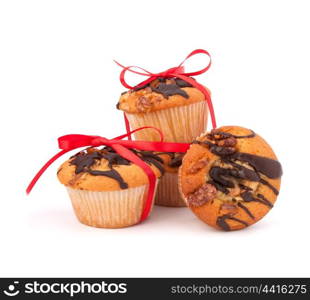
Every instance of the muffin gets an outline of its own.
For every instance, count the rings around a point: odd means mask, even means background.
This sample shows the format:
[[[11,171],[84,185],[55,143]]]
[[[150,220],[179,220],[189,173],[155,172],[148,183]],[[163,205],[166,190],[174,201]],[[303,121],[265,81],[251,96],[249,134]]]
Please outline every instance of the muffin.
[[[182,159],[185,153],[165,152],[156,153],[162,158],[165,171],[165,173],[160,182],[158,186],[157,193],[155,199],[155,204],[158,205],[172,207],[185,207],[186,205],[179,191],[178,186],[178,169],[182,163]]]
[[[177,78],[164,79],[166,78],[158,78],[147,84],[128,91],[122,94],[116,107],[125,112],[130,124],[131,128],[134,129],[145,126],[154,126],[162,131],[167,142],[190,142],[196,137],[206,130],[208,111],[207,103],[202,92],[187,82]],[[159,137],[157,133],[149,129],[134,133],[137,140],[159,141]]]
[[[124,111],[132,129],[148,126],[156,127],[162,131],[164,135],[164,141],[169,142],[192,142],[192,140],[206,130],[208,114],[208,108],[206,99],[202,92],[187,82],[178,78],[158,78],[147,84],[128,91],[121,95],[117,108]],[[156,204],[167,206],[184,206],[184,202],[179,194],[177,184],[177,167],[172,170],[166,172],[159,184],[156,200]],[[151,129],[145,129],[145,130],[134,133],[136,140],[158,141],[160,137],[157,132]]]
[[[78,153],[62,164],[58,170],[57,175],[60,182],[65,185],[69,194],[76,216],[81,223],[91,226],[109,228],[119,228],[133,225],[138,223],[144,208],[148,193],[149,182],[146,174],[140,167],[132,163],[118,154],[110,147],[104,147],[100,149],[91,147],[84,150]],[[151,152],[139,151],[131,149],[138,157],[150,166],[157,178],[161,177],[164,172],[163,161],[159,156]]]
[[[202,135],[194,141],[189,150],[184,157],[179,172],[179,188],[184,199],[189,207],[202,221],[215,228],[227,231],[245,228],[255,223],[265,216],[273,206],[279,192],[282,170],[281,165],[273,151],[266,141],[251,130],[236,126],[225,126]]]

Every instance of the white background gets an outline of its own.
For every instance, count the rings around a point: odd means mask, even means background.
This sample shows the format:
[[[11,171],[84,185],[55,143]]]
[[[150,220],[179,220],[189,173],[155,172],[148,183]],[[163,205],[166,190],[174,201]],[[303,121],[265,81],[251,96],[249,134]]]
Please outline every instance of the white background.
[[[161,1],[0,1],[0,102],[1,121],[0,276],[310,276],[309,247],[310,208],[309,185],[309,84],[310,54],[309,33],[310,23],[308,1]],[[111,59],[117,59],[125,65],[135,64],[156,72],[175,66],[191,51],[197,48],[205,48],[211,52],[213,61],[212,68],[198,79],[212,90],[219,125],[239,125],[251,128],[268,140],[282,163],[284,171],[281,193],[273,210],[259,223],[243,231],[225,233],[213,230],[201,222],[186,208],[177,209],[156,207],[148,220],[140,225],[118,230],[96,229],[79,224],[74,215],[64,188],[58,183],[55,173],[58,166],[67,156],[60,159],[46,172],[29,197],[25,196],[25,187],[39,167],[57,151],[57,137],[69,133],[97,134],[112,137],[125,132],[121,113],[114,108],[123,89],[118,79],[120,70]],[[136,83],[143,78],[132,78]],[[197,64],[206,62],[194,59]]]

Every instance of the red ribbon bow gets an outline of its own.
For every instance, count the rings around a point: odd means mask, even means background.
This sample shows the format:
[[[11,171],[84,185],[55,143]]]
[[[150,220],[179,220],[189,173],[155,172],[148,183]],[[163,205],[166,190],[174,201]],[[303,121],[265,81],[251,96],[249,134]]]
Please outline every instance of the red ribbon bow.
[[[211,118],[212,126],[214,128],[216,128],[216,120],[213,105],[209,93],[205,87],[197,82],[188,76],[194,76],[202,74],[206,72],[210,68],[211,64],[211,56],[207,50],[201,49],[196,49],[189,54],[181,63],[179,66],[171,68],[163,72],[157,73],[152,73],[140,67],[136,66],[130,66],[126,67],[114,60],[116,64],[123,68],[120,74],[120,81],[125,88],[132,89],[145,85],[149,83],[155,79],[160,77],[169,78],[176,77],[181,79],[189,83],[193,86],[201,91],[204,95],[207,102]],[[203,54],[207,55],[210,59],[208,65],[200,70],[192,72],[185,72],[183,64],[191,57],[198,54]],[[135,86],[131,86],[127,83],[125,79],[125,75],[127,71],[143,76],[147,76],[149,78]],[[131,131],[130,130],[129,122],[127,119],[126,115],[124,114],[125,119],[125,123],[127,132]],[[139,71],[133,70],[133,68],[141,70]]]
[[[65,153],[78,148],[91,146],[95,147],[103,145],[112,147],[118,154],[142,168],[148,177],[149,183],[149,187],[148,194],[145,206],[141,215],[140,222],[144,220],[148,217],[152,204],[153,198],[155,193],[156,175],[148,164],[143,161],[135,154],[129,150],[131,148],[148,151],[169,152],[186,152],[190,144],[186,143],[171,143],[163,142],[163,134],[159,129],[152,127],[142,127],[125,134],[112,139],[107,139],[103,137],[97,136],[73,134],[63,136],[58,139],[59,148],[62,150],[51,158],[39,171],[32,180],[26,190],[27,194],[29,194],[36,183],[41,176],[52,163]],[[160,142],[137,141],[127,140],[122,140],[126,137],[128,137],[135,132],[147,128],[157,130],[161,138]]]

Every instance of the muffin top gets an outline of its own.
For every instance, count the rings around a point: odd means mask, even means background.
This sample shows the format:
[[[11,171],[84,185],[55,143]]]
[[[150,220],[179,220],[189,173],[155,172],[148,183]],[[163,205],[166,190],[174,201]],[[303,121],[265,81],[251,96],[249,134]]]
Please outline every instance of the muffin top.
[[[179,168],[182,164],[182,160],[184,156],[184,153],[178,152],[156,152],[157,155],[162,159],[165,172],[172,173],[177,173]]]
[[[251,130],[236,126],[226,126],[213,130],[207,134],[202,135],[194,141],[184,158],[179,174],[179,185],[184,198],[193,212],[203,221],[216,228],[226,230],[234,230],[246,227],[260,220],[273,206],[279,192],[282,171],[282,167],[273,151],[266,141]]]
[[[145,172],[138,166],[126,159],[122,157],[110,147],[104,147],[101,149],[91,147],[84,150],[71,157],[71,158],[63,163],[58,170],[57,175],[60,182],[66,186],[76,189],[94,191],[110,191],[130,188],[148,184],[148,178]],[[142,160],[149,165],[156,175],[156,177],[160,177],[164,173],[163,160],[159,156],[152,152],[148,151],[140,151],[133,149],[129,149]]]
[[[116,108],[122,110],[128,113],[145,113],[174,107],[187,105],[205,100],[203,93],[189,83],[179,78],[158,78],[143,86],[137,87],[122,94]]]

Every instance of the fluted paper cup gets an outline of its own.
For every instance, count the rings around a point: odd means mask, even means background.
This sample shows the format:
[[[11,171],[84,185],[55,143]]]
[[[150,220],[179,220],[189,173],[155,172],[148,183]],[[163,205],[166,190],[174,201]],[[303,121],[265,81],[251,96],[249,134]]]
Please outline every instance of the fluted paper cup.
[[[110,228],[118,228],[130,226],[139,223],[142,212],[146,202],[149,184],[142,186],[114,191],[90,191],[74,189],[67,187],[67,190],[71,200],[74,211],[79,221],[84,224],[95,227]],[[152,205],[153,207],[154,198]]]
[[[125,113],[130,123],[131,129],[136,129],[145,126],[152,126],[161,130],[164,135],[164,141],[169,142],[190,142],[206,130],[208,114],[207,101],[201,101],[189,105],[169,108],[147,113],[139,113],[135,114]],[[134,133],[136,140],[159,141],[159,136],[157,132],[151,129],[146,129],[141,131]]]
[[[161,179],[161,180],[158,185],[157,193],[155,199],[155,204],[157,205],[173,207],[185,207],[186,205],[181,195],[180,194],[178,187],[178,173],[170,173],[166,172]]]

